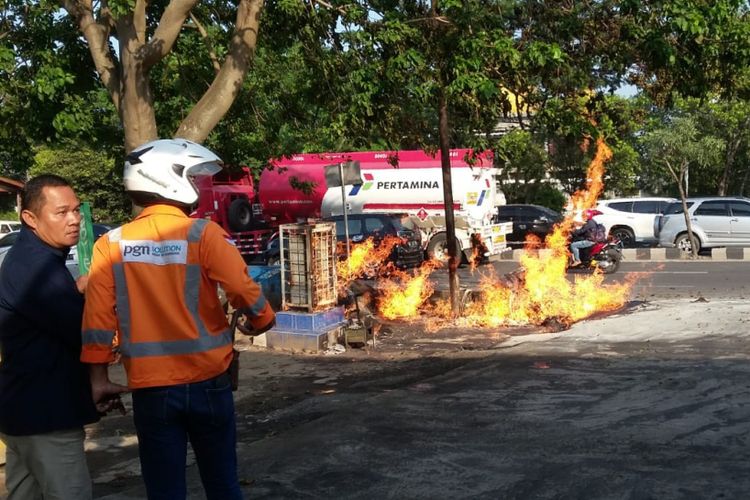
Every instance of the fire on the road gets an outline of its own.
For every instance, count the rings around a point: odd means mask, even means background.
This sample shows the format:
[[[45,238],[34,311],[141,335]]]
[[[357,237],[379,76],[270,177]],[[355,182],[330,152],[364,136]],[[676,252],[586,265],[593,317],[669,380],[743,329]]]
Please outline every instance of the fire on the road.
[[[480,289],[466,306],[461,317],[453,319],[448,300],[429,302],[435,286],[428,277],[440,264],[433,261],[426,262],[417,271],[410,273],[388,269],[388,276],[377,279],[378,298],[377,303],[378,311],[383,318],[415,320],[425,315],[430,329],[457,323],[469,326],[495,327],[508,325],[541,324],[551,319],[567,324],[589,317],[594,313],[615,310],[622,307],[628,299],[633,282],[627,278],[623,284],[605,285],[604,276],[597,270],[590,274],[578,274],[572,282],[567,278],[568,248],[568,237],[581,210],[593,207],[603,188],[604,165],[612,153],[603,141],[599,140],[595,157],[588,169],[586,189],[573,194],[568,209],[568,215],[543,242],[541,251],[538,240],[528,240],[521,261],[522,273],[511,280],[501,279],[491,273],[484,274],[480,281]],[[390,241],[377,247],[369,241],[357,246],[352,252],[349,263],[342,262],[339,267],[339,280],[347,285],[361,275],[362,269],[382,264],[391,252],[396,242]]]
[[[387,236],[376,245],[374,240],[370,238],[361,243],[351,245],[349,258],[345,260],[340,260],[337,264],[337,280],[339,293],[343,295],[353,280],[363,277],[368,277],[379,272],[386,260],[392,252],[394,247],[402,240],[395,236]],[[344,244],[339,244],[337,250],[338,255],[345,255],[346,250]]]

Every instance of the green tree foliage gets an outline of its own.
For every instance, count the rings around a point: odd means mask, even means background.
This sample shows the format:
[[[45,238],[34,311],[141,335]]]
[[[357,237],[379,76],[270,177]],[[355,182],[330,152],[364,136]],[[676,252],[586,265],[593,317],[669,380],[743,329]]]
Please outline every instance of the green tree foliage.
[[[690,174],[690,170],[711,169],[720,164],[725,144],[721,139],[713,136],[701,134],[694,117],[687,115],[664,115],[662,119],[662,126],[649,131],[642,136],[640,143],[645,161],[653,168],[659,169],[660,173],[670,175],[680,191],[684,190],[685,182],[685,176]],[[691,187],[690,193],[684,192],[685,196],[693,192]]]
[[[636,135],[653,109],[643,108],[639,101],[631,104],[607,95],[625,82],[638,85],[656,106],[669,109],[681,95],[703,97],[712,92],[720,96],[747,96],[748,70],[750,59],[750,21],[747,2],[743,0],[718,0],[714,2],[695,2],[687,0],[586,0],[578,2],[554,0],[516,3],[515,32],[523,43],[518,46],[526,61],[534,61],[539,51],[532,47],[539,43],[558,48],[561,54],[561,62],[551,72],[528,65],[520,66],[506,86],[524,98],[535,113],[530,127],[550,145],[550,174],[561,181],[568,192],[580,187],[592,152],[582,147],[588,138],[603,135],[615,154],[607,166],[607,189],[623,194],[650,187],[643,184],[637,158],[634,153]]]
[[[670,105],[677,95],[701,98],[712,92],[727,96],[741,95],[747,97],[748,62],[750,58],[750,21],[748,17],[749,6],[747,0],[723,0],[703,1],[681,0],[627,0],[619,3],[623,18],[623,39],[630,44],[630,55],[633,65],[629,74],[631,82],[642,88],[660,105]]]
[[[52,142],[81,141],[96,149],[106,148],[121,142],[121,132],[114,109],[97,79],[86,47],[70,22],[60,15],[59,3],[47,1],[6,0],[0,3],[0,129],[0,174],[20,178],[32,163],[34,145]]]
[[[509,203],[531,203],[540,187],[549,180],[548,171],[549,159],[542,140],[535,139],[529,131],[515,130],[503,136],[496,144],[496,152],[497,162],[500,167],[503,190]]]
[[[715,137],[723,143],[721,159],[715,166],[700,168],[692,182],[695,186],[694,193],[700,193],[724,195],[733,194],[744,194],[750,172],[750,112],[750,102],[741,99],[731,98],[720,99],[715,95],[705,99],[689,99],[678,101],[677,110],[694,118],[699,134],[705,137]]]
[[[534,193],[532,197],[527,201],[530,203],[544,206],[549,208],[558,212],[562,212],[565,206],[568,202],[568,197],[559,189],[549,183],[545,183],[540,186]]]
[[[689,191],[686,187],[689,174],[691,168],[710,167],[719,163],[725,144],[720,139],[710,136],[701,136],[694,119],[689,116],[676,116],[664,115],[662,119],[663,126],[645,133],[640,140],[644,156],[649,165],[671,176],[681,199],[687,230],[691,241],[693,237],[691,221],[688,214],[686,201]],[[696,244],[691,247],[693,258],[697,255]]]
[[[747,101],[736,99],[721,99],[717,97],[702,99],[676,99],[674,107],[668,110],[654,108],[636,143],[641,154],[641,185],[650,187],[652,192],[662,190],[673,195],[678,194],[677,187],[671,183],[671,177],[662,165],[655,165],[652,160],[652,152],[644,146],[645,137],[655,134],[672,135],[675,121],[680,120],[690,123],[696,138],[714,145],[719,149],[700,161],[691,162],[687,167],[689,171],[689,195],[723,195],[728,194],[743,195],[747,187],[747,181],[750,171],[747,160],[750,156],[750,132],[745,125],[750,122],[749,114],[750,106]],[[684,146],[690,155],[692,149],[689,142]]]
[[[688,0],[466,0],[329,0],[267,0],[264,7],[258,42],[248,75],[237,88],[235,103],[205,140],[229,162],[258,166],[274,156],[306,151],[437,147],[437,103],[440,87],[448,97],[452,147],[495,147],[494,127],[506,111],[507,90],[527,104],[531,114],[516,117],[538,144],[546,144],[552,153],[544,165],[545,173],[559,178],[567,191],[580,187],[591,152],[580,146],[602,133],[616,154],[608,167],[607,189],[623,193],[649,188],[648,175],[639,173],[633,157],[634,137],[650,109],[626,104],[608,94],[626,81],[638,85],[660,108],[678,105],[678,95],[717,96],[717,103],[747,97],[750,37],[746,0],[699,2]],[[96,72],[89,48],[71,18],[61,13],[59,3],[48,0],[8,0],[0,4],[0,164],[6,174],[20,176],[31,163],[34,146],[70,147],[74,144],[121,157],[124,131],[114,104]],[[150,68],[149,83],[159,137],[172,137],[210,87],[229,51],[238,3],[206,0],[192,6],[170,51]],[[156,33],[168,0],[144,3],[119,1],[92,4],[103,27],[118,28],[135,4],[147,5],[144,28],[146,39]],[[725,180],[724,192],[738,192],[747,176],[745,139],[724,137],[728,144],[723,171],[710,173]],[[717,117],[714,128],[730,122],[724,131],[748,129],[739,118]],[[106,38],[108,52],[118,63],[118,51]]]
[[[67,148],[43,148],[39,149],[34,156],[33,163],[28,172],[31,177],[44,173],[54,173],[67,179],[75,190],[80,200],[90,202],[92,207],[92,216],[95,222],[99,222],[120,224],[129,219],[131,211],[131,203],[123,191],[121,174],[115,166],[120,163],[105,153],[92,150],[86,150]]]

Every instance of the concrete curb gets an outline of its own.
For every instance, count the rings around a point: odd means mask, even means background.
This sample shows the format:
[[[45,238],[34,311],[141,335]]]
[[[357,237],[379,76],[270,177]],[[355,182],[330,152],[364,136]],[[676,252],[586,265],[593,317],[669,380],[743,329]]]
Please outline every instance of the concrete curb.
[[[624,261],[651,261],[655,262],[680,260],[689,261],[693,260],[688,256],[684,255],[676,248],[637,248],[633,249],[624,249],[622,253]],[[750,248],[744,247],[733,247],[731,248],[717,248],[711,249],[710,255],[699,255],[698,260],[704,261],[708,260],[717,261],[745,261],[750,260]],[[495,258],[502,261],[519,261],[525,251],[520,249],[517,249],[504,252]],[[545,249],[530,251],[538,253],[541,256],[549,255],[552,251]]]

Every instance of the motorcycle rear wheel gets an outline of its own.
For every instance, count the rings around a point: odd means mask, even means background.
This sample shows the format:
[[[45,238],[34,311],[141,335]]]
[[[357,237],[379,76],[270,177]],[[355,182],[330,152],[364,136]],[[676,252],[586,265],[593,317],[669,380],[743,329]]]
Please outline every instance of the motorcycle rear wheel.
[[[608,249],[603,253],[597,261],[597,266],[601,269],[604,274],[610,274],[616,272],[619,267],[621,257],[619,253],[616,249]]]

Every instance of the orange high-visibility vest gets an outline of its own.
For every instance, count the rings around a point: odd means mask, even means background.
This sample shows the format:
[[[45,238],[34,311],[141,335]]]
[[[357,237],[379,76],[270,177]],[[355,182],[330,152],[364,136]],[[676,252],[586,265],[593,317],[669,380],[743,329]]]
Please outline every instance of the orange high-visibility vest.
[[[274,321],[274,313],[265,299],[259,286],[248,276],[246,264],[231,239],[219,225],[205,219],[191,219],[177,208],[166,205],[153,205],[145,209],[135,220],[102,236],[95,244],[84,306],[82,362],[93,364],[108,363],[115,359],[114,347],[121,354],[130,388],[166,386],[207,380],[224,372],[232,359],[232,335],[217,292],[220,284],[232,306],[246,314],[254,328],[261,329]]]

